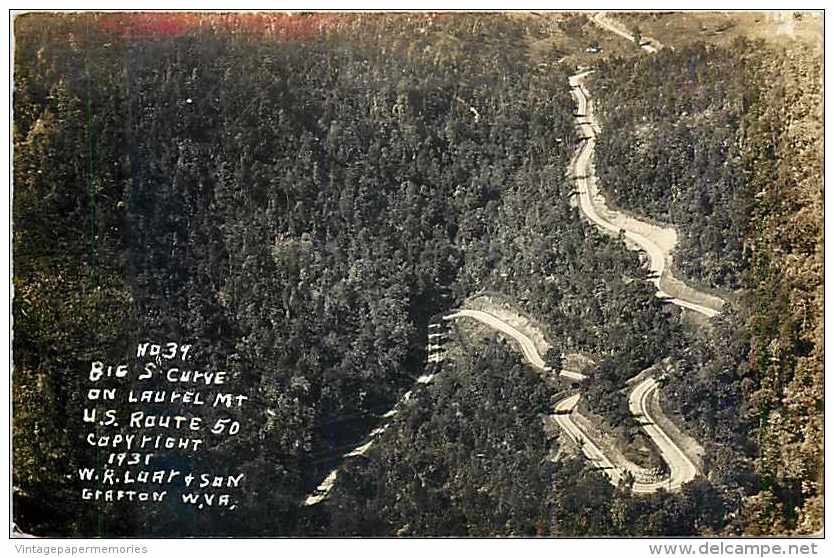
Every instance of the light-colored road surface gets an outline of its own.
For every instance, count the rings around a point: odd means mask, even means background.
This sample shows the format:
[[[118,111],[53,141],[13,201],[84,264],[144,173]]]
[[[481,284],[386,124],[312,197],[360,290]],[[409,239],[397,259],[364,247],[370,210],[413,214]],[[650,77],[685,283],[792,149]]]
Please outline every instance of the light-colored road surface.
[[[520,331],[493,315],[479,310],[460,310],[452,314],[444,316],[444,320],[452,320],[466,317],[474,319],[514,339],[520,347],[524,356],[533,367],[545,371],[552,370],[547,366],[532,340]],[[328,498],[331,491],[338,477],[341,468],[337,467],[329,474],[311,494],[307,496],[304,502],[304,506],[312,506]],[[367,441],[341,456],[347,458],[365,455],[373,446],[379,435],[385,431],[387,423],[371,432]],[[405,393],[398,404],[382,416],[387,419],[397,415],[400,404],[410,399],[412,391]],[[563,370],[560,375],[574,381],[583,381],[587,377],[580,373]],[[435,374],[421,375],[416,381],[419,385],[432,382]],[[429,350],[440,351],[442,346],[431,344],[439,334],[430,334]],[[597,454],[602,454],[597,448]]]
[[[698,473],[697,468],[685,454],[655,422],[648,410],[648,401],[658,388],[658,384],[651,376],[638,383],[629,396],[629,408],[631,413],[636,416],[645,432],[657,447],[669,470],[662,480],[648,482],[633,475],[632,492],[639,494],[650,494],[662,489],[669,491],[678,491],[684,483],[692,481]],[[573,420],[572,414],[580,398],[580,394],[575,394],[560,401],[555,405],[553,418],[559,427],[578,443],[584,455],[607,475],[611,483],[616,486],[625,478],[626,472],[614,464],[599,447]],[[641,467],[627,462],[625,470],[638,471]]]
[[[305,498],[304,505],[311,506],[319,503],[328,498],[330,493],[333,488],[341,470],[341,465],[333,469],[317,487],[314,491]],[[387,430],[389,423],[386,423],[372,431],[368,435],[369,439],[364,443],[354,448],[349,452],[342,455],[342,458],[346,459],[359,456],[364,456],[373,446],[380,435]],[[398,414],[400,405],[410,399],[413,391],[408,391],[402,397],[395,407],[382,415],[382,419],[390,419]],[[430,383],[436,374],[419,376],[417,383],[424,384]]]
[[[658,388],[658,384],[651,376],[638,383],[629,396],[629,411],[638,418],[643,429],[657,447],[669,470],[662,480],[648,482],[633,475],[632,492],[639,494],[650,494],[662,489],[669,491],[678,491],[684,483],[692,481],[698,473],[697,467],[660,427],[655,423],[648,410],[648,401]],[[573,421],[572,414],[580,398],[580,394],[575,394],[558,402],[554,408],[553,420],[574,440],[578,442],[584,455],[607,475],[611,483],[616,486],[626,477],[626,471],[616,465],[584,431]],[[627,462],[625,470],[638,471],[641,467]]]
[[[654,378],[648,377],[637,385],[632,391],[629,397],[629,408],[631,413],[638,417],[643,428],[657,447],[669,468],[669,477],[660,482],[635,484],[632,491],[639,493],[651,493],[663,488],[670,491],[679,490],[683,484],[694,479],[698,472],[696,467],[686,455],[654,421],[648,411],[647,401],[657,390],[659,386]]]
[[[571,91],[577,102],[576,119],[580,137],[585,138],[573,159],[570,171],[576,178],[579,191],[579,205],[584,214],[599,227],[617,234],[622,229],[602,218],[594,204],[590,182],[595,179],[592,160],[595,146],[595,139],[600,129],[593,115],[591,98],[583,82],[590,70],[570,77]],[[637,493],[651,493],[661,488],[676,490],[695,476],[697,469],[661,428],[654,424],[645,406],[646,399],[659,385],[651,378],[647,378],[632,391],[629,402],[632,412],[642,416],[649,421],[642,426],[660,450],[671,471],[670,478],[660,483],[642,483],[636,480],[632,490]],[[558,425],[580,444],[584,454],[607,474],[612,483],[618,485],[624,475],[604,454],[600,449],[571,419],[570,414],[581,397],[578,393],[557,403],[555,419]],[[649,257],[649,268],[657,276],[651,280],[657,288],[657,296],[679,306],[699,312],[710,317],[717,315],[718,311],[692,302],[671,297],[660,289],[660,278],[666,266],[664,251],[653,241],[639,232],[623,229],[626,238],[639,246]],[[530,338],[494,315],[482,311],[463,309],[444,317],[444,321],[466,317],[474,319],[514,339],[529,363],[537,369],[550,371]],[[327,498],[335,483],[340,469],[333,470],[305,501],[306,506],[317,504]],[[599,12],[591,19],[598,25],[631,41],[635,38],[606,17],[604,12]],[[387,424],[373,431],[368,441],[345,454],[345,458],[364,455],[373,445],[378,436],[386,429]],[[574,381],[580,381],[586,378],[584,374],[562,370],[559,375]],[[661,45],[652,39],[650,44],[641,45],[643,49],[654,54]],[[434,375],[424,375],[417,379],[418,383],[429,383]],[[397,414],[397,407],[382,416],[389,418]],[[412,394],[409,390],[400,401],[407,401]]]
[[[657,290],[656,296],[666,299],[671,303],[700,313],[710,317],[717,315],[719,311],[692,301],[671,297],[660,288],[661,277],[666,270],[666,251],[643,232],[648,227],[630,227],[616,225],[603,217],[595,204],[596,182],[593,160],[596,138],[601,131],[593,112],[593,104],[589,93],[584,84],[584,80],[592,71],[585,71],[569,77],[569,85],[577,104],[576,124],[581,143],[571,162],[569,173],[575,178],[578,190],[578,205],[587,218],[597,226],[614,234],[623,233],[626,240],[647,254],[651,280]],[[668,477],[659,482],[643,482],[636,479],[632,486],[634,493],[652,493],[662,489],[672,491],[679,490],[683,484],[694,479],[698,471],[694,464],[685,454],[655,422],[648,410],[647,403],[649,397],[657,391],[658,385],[654,378],[648,377],[639,383],[632,391],[629,398],[630,411],[641,419],[641,426],[659,450],[669,469]],[[579,400],[580,395],[574,395],[559,402],[556,406],[556,423],[574,439],[581,440],[582,451],[591,461],[600,464],[613,484],[617,485],[624,475],[602,452],[599,448],[573,421],[570,414]],[[633,42],[635,37],[607,18],[605,12],[599,12],[591,18],[598,25]],[[653,54],[663,45],[651,39],[640,47]]]
[[[444,320],[451,320],[466,317],[476,320],[514,339],[520,347],[524,356],[531,365],[536,368],[545,371],[550,371],[551,369],[544,361],[542,357],[537,350],[532,340],[523,333],[492,314],[478,310],[461,309],[452,314],[443,317]],[[571,380],[578,381],[584,380],[586,376],[580,373],[562,370],[559,374]]]
[[[617,234],[622,230],[625,238],[638,246],[649,257],[649,268],[654,276],[651,280],[657,290],[656,296],[666,299],[671,303],[700,313],[712,318],[720,312],[716,309],[688,300],[673,297],[661,289],[660,282],[664,273],[669,273],[666,267],[666,252],[659,244],[635,227],[619,226],[602,217],[594,200],[597,191],[596,178],[593,162],[596,138],[601,131],[595,116],[590,94],[584,84],[584,79],[593,71],[585,71],[569,77],[569,83],[572,94],[577,103],[576,121],[579,135],[583,140],[574,157],[569,171],[576,179],[579,197],[579,207],[589,220],[604,230]],[[604,11],[595,13],[592,20],[605,29],[632,41],[634,37],[619,25],[611,21]],[[642,47],[650,52],[656,52],[662,45],[654,39],[646,38],[652,43]]]
[[[660,288],[660,283],[663,273],[667,273],[665,251],[653,240],[640,231],[618,226],[603,217],[595,204],[596,178],[593,166],[593,157],[596,139],[599,128],[594,115],[591,100],[583,81],[590,72],[584,72],[570,77],[569,82],[572,93],[583,116],[577,116],[577,126],[580,135],[583,139],[573,160],[570,172],[575,178],[577,186],[579,207],[588,219],[600,228],[615,234],[623,232],[626,239],[640,248],[649,258],[649,268],[654,276],[651,280],[657,290],[656,296],[666,299],[671,303],[700,313],[712,317],[718,314],[718,310],[691,301],[673,297]]]
[[[559,401],[554,408],[555,414],[553,415],[555,422],[577,442],[585,456],[607,475],[612,484],[617,486],[623,478],[622,472],[608,458],[602,451],[576,424],[572,419],[570,414],[576,406],[581,396],[579,393]]]
[[[634,43],[635,37],[630,33],[620,24],[611,20],[604,11],[599,11],[590,19],[595,23],[607,31],[614,33]],[[646,44],[641,44],[640,47],[650,53],[655,53],[663,46],[653,38],[645,37]]]
[[[463,309],[446,316],[443,320],[452,320],[466,317],[474,319],[514,339],[520,347],[524,356],[532,366],[543,371],[550,371],[532,340],[520,331],[493,315],[479,310],[469,310]],[[338,477],[340,467],[333,469],[328,475],[312,493],[305,498],[304,505],[311,506],[319,503],[328,497]],[[341,456],[347,458],[365,455],[373,446],[379,435],[387,429],[387,423],[370,433],[367,441]],[[387,419],[397,415],[400,404],[410,399],[412,391],[405,393],[398,404],[382,416]],[[428,346],[430,351],[429,360],[433,354],[441,354],[442,346],[430,343],[436,340],[440,334],[429,334],[430,342]],[[562,370],[560,375],[574,381],[584,380],[586,376],[577,372]],[[416,379],[417,384],[429,384],[436,374],[425,374]],[[597,454],[602,455],[601,451],[597,449]],[[579,432],[574,436],[582,436]]]

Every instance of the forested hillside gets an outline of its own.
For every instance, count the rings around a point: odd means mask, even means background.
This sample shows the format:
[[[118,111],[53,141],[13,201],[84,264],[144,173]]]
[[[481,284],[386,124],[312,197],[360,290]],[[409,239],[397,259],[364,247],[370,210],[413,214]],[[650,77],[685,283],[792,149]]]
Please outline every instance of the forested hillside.
[[[652,360],[653,350],[631,337],[656,339],[652,327],[668,328],[642,277],[637,258],[597,235],[564,202],[570,191],[561,178],[573,140],[565,73],[537,71],[526,64],[524,50],[503,48],[520,37],[524,29],[504,18],[375,18],[301,40],[266,41],[257,36],[203,29],[172,36],[124,38],[88,15],[62,18],[29,17],[18,20],[15,181],[16,327],[16,483],[23,515],[37,531],[137,533],[164,527],[167,532],[292,533],[298,504],[338,450],[375,420],[421,372],[427,317],[487,285],[525,295],[537,315],[553,315],[555,331],[572,331],[566,343],[618,355],[635,370]],[[73,501],[74,470],[91,459],[79,437],[83,372],[95,358],[124,359],[141,338],[193,341],[204,366],[224,367],[255,404],[240,412],[250,431],[208,451],[206,462],[229,460],[248,475],[248,515],[227,513],[220,532],[211,516],[149,518],[129,507],[78,512]],[[657,318],[610,322],[624,305]],[[528,212],[533,194],[543,200],[536,219]],[[568,220],[560,232],[548,224]]]
[[[551,484],[555,466],[544,458],[549,450],[541,424],[541,415],[548,412],[550,391],[537,375],[514,354],[494,343],[486,346],[468,346],[468,351],[458,359],[447,360],[432,386],[417,390],[402,414],[380,440],[379,448],[368,461],[351,464],[337,486],[337,493],[325,506],[332,523],[322,534],[333,536],[503,536],[542,535],[548,533],[552,495]]]
[[[708,481],[699,479],[687,486],[681,495],[662,493],[648,497],[631,495],[626,487],[614,488],[594,465],[576,455],[576,448],[553,441],[547,443],[541,428],[541,414],[548,412],[550,389],[507,348],[495,344],[477,345],[463,341],[464,353],[446,361],[434,384],[417,392],[367,460],[351,463],[337,486],[337,492],[316,515],[315,524],[327,526],[318,533],[334,536],[653,536],[714,534],[721,528],[728,508],[719,491]],[[563,456],[556,462],[550,461],[553,455]]]
[[[745,116],[758,101],[760,76],[758,72],[763,56],[755,44],[738,41],[731,50],[699,45],[674,50],[664,49],[655,56],[630,59],[611,59],[602,64],[594,78],[594,91],[599,96],[605,128],[612,133],[603,133],[598,149],[598,171],[603,187],[617,206],[660,221],[676,225],[679,235],[675,264],[684,274],[706,285],[736,289],[747,262],[742,243],[747,234],[752,200],[746,175],[743,137]]]
[[[819,529],[823,519],[824,331],[823,230],[823,123],[822,68],[813,51],[798,49],[789,56],[773,57],[766,66],[763,101],[755,114],[760,126],[751,128],[750,135],[760,147],[751,154],[753,172],[750,177],[755,200],[751,223],[751,268],[748,276],[751,338],[751,362],[762,379],[761,388],[754,398],[759,410],[759,438],[762,450],[756,464],[764,478],[763,491],[748,511],[748,531],[763,534],[781,526],[807,533]]]
[[[678,363],[665,394],[700,439],[707,441],[709,467],[715,470],[713,480],[746,496],[745,518],[732,527],[752,534],[819,530],[821,518],[823,376],[822,297],[822,225],[821,68],[813,50],[800,45],[786,52],[768,45],[739,39],[727,47],[692,45],[632,60],[612,59],[600,65],[592,87],[601,100],[606,130],[599,143],[597,169],[608,198],[621,208],[677,226],[679,243],[675,256],[676,268],[698,283],[737,290],[738,302],[727,306],[704,343],[696,343]]]

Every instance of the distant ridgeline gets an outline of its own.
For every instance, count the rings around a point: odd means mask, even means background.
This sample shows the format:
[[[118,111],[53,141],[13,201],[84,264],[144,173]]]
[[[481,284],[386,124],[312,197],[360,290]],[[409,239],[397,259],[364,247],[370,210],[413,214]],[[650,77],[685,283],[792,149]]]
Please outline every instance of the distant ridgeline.
[[[817,189],[802,186],[794,220],[774,182],[794,144],[783,114],[765,108],[785,105],[773,88],[743,94],[743,113],[730,106],[706,126],[722,142],[736,136],[714,129],[723,122],[746,138],[738,154],[752,175],[705,160],[710,173],[731,182],[732,226],[713,216],[702,234],[724,234],[726,244],[705,243],[702,271],[693,271],[696,240],[682,244],[684,272],[709,283],[750,293],[701,333],[681,321],[679,311],[655,298],[639,256],[585,222],[568,201],[575,188],[565,173],[577,141],[567,78],[575,69],[533,57],[527,45],[554,30],[551,20],[497,15],[247,14],[26,14],[15,18],[13,255],[14,259],[13,485],[15,523],[36,536],[595,535],[681,535],[797,528],[820,501],[815,447],[786,438],[791,429],[815,429],[821,414],[821,283],[816,282]],[[368,454],[349,463],[326,503],[305,508],[302,501],[424,373],[428,320],[486,289],[501,293],[547,329],[553,352],[593,355],[587,398],[597,413],[627,438],[639,432],[622,391],[626,380],[668,355],[674,364],[664,395],[695,435],[710,442],[707,476],[678,493],[638,497],[612,486],[583,459],[568,456],[554,464],[546,456],[566,453],[541,431],[541,416],[566,384],[545,383],[500,342],[472,340],[461,351],[446,350],[442,372],[397,413]],[[661,51],[650,62],[610,61],[595,79],[624,82],[655,64],[670,76],[684,59]],[[735,52],[703,50],[701,60],[721,60],[720,80],[762,86],[771,72],[729,72]],[[626,190],[616,202],[666,220],[668,201],[657,186],[642,203]],[[690,202],[693,214],[719,203],[715,189]],[[714,145],[692,121],[693,145]],[[801,251],[797,273],[775,273]],[[606,156],[598,146],[601,167],[632,158]],[[645,114],[663,114],[645,98]],[[798,403],[814,410],[803,423]],[[627,103],[622,119],[638,116]],[[784,251],[764,250],[779,241]]]

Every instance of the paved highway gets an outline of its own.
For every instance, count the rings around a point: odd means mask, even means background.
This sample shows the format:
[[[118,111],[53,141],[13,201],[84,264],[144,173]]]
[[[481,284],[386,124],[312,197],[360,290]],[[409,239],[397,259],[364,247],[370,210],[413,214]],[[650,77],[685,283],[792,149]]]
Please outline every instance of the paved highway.
[[[617,234],[620,228],[604,219],[594,205],[591,188],[591,180],[595,180],[592,161],[596,137],[600,130],[593,114],[590,95],[584,85],[584,78],[592,72],[586,71],[570,77],[569,83],[577,105],[576,119],[580,137],[584,139],[572,161],[570,171],[576,178],[579,191],[579,205],[584,214],[599,227]],[[650,493],[662,488],[675,490],[696,476],[697,469],[661,428],[654,423],[646,407],[646,401],[659,385],[651,378],[647,378],[632,391],[629,402],[632,413],[643,416],[648,421],[643,427],[658,447],[671,472],[670,478],[659,483],[642,483],[636,480],[632,489],[637,493]],[[583,453],[607,474],[613,484],[618,485],[624,474],[572,420],[570,414],[581,397],[577,394],[560,401],[555,407],[557,424],[581,445]],[[520,331],[493,315],[482,311],[463,309],[443,317],[445,321],[467,317],[474,319],[514,339],[529,363],[537,369],[550,371],[532,340]],[[658,297],[667,298],[669,302],[701,313],[711,318],[719,312],[693,302],[670,297],[660,289],[660,278],[665,269],[666,262],[663,250],[649,238],[635,231],[624,230],[625,236],[648,254]],[[305,501],[307,506],[316,504],[327,498],[338,476],[339,468],[333,470]],[[633,41],[633,37],[605,17],[605,12],[598,12],[593,18],[594,22],[608,30]],[[385,430],[387,425],[372,431],[369,440],[343,456],[347,458],[364,455],[372,446],[377,436]],[[587,378],[583,374],[561,370],[560,375],[576,382]],[[656,41],[640,46],[651,53],[661,46]],[[419,377],[418,383],[429,383],[434,375]],[[383,415],[388,418],[397,414],[396,408]],[[400,401],[407,401],[411,394],[409,390]]]
[[[569,171],[575,178],[578,190],[579,206],[585,216],[601,229],[617,234],[622,230],[626,239],[639,246],[649,257],[649,268],[653,276],[651,280],[657,290],[656,296],[666,299],[671,303],[700,313],[710,318],[718,314],[718,310],[691,301],[673,297],[661,289],[660,284],[662,273],[667,273],[665,252],[656,242],[642,233],[635,230],[624,229],[610,222],[601,216],[594,200],[595,186],[591,181],[596,181],[593,160],[596,139],[599,128],[594,115],[591,100],[583,81],[590,72],[583,72],[570,77],[569,82],[573,96],[576,100],[581,116],[577,116],[577,127],[582,141]]]
[[[612,484],[617,486],[623,478],[622,471],[614,465],[602,451],[576,424],[570,416],[582,395],[576,394],[559,401],[554,408],[555,414],[553,415],[555,422],[577,442],[585,456],[608,476]]]
[[[605,219],[600,213],[594,202],[595,186],[595,172],[593,166],[595,143],[600,128],[595,118],[590,95],[584,84],[584,79],[593,71],[585,71],[569,77],[569,84],[577,104],[576,124],[581,143],[571,162],[570,174],[575,177],[579,196],[579,206],[584,215],[599,228],[615,234],[622,232],[626,238],[647,254],[652,277],[651,281],[657,290],[656,296],[667,299],[670,303],[698,312],[708,317],[716,316],[720,311],[691,301],[672,297],[661,289],[660,284],[663,273],[667,273],[665,252],[655,241],[638,231],[620,227]],[[643,418],[642,427],[658,449],[669,469],[669,477],[659,482],[642,482],[636,479],[631,489],[636,493],[653,493],[662,488],[671,491],[679,490],[683,484],[694,479],[697,474],[697,468],[685,454],[655,422],[650,413],[647,404],[649,398],[658,390],[658,384],[654,378],[648,377],[634,388],[629,397],[629,408],[633,415]],[[573,395],[556,404],[556,423],[574,439],[581,440],[582,451],[591,461],[602,464],[612,484],[618,484],[624,474],[607,459],[599,448],[573,421],[570,414],[581,396]],[[604,11],[593,15],[593,21],[602,27],[633,42],[634,37],[606,18]],[[661,45],[656,41],[649,39],[648,43],[640,46],[653,54]]]
[[[639,419],[643,429],[657,447],[669,470],[667,476],[661,480],[649,482],[635,477],[631,489],[635,494],[650,494],[662,489],[669,491],[678,491],[684,483],[692,481],[698,473],[696,466],[686,455],[654,421],[648,406],[649,399],[657,390],[659,386],[654,378],[648,377],[637,385],[632,391],[629,397],[629,411]],[[612,462],[599,447],[573,420],[572,413],[580,398],[580,394],[576,394],[559,401],[554,408],[554,420],[573,440],[578,442],[584,455],[607,475],[613,485],[618,485],[625,476],[626,472]],[[637,465],[629,463],[625,468],[636,472],[642,468]]]
[[[550,371],[551,367],[547,366],[532,340],[523,333],[495,316],[486,312],[475,310],[461,309],[452,314],[443,317],[444,320],[451,320],[466,317],[474,319],[512,338],[517,342],[521,349],[523,354],[529,363],[536,368],[545,371]],[[586,376],[580,373],[562,370],[559,374],[571,380],[578,381],[584,380]]]
[[[654,421],[649,412],[648,403],[649,399],[657,390],[659,386],[656,380],[652,377],[648,377],[637,385],[632,391],[629,397],[629,408],[631,413],[638,417],[642,417],[641,423],[643,428],[657,447],[669,468],[669,477],[659,482],[634,484],[633,491],[639,493],[651,493],[663,488],[670,491],[679,490],[683,484],[694,479],[698,472],[696,467],[686,455]]]

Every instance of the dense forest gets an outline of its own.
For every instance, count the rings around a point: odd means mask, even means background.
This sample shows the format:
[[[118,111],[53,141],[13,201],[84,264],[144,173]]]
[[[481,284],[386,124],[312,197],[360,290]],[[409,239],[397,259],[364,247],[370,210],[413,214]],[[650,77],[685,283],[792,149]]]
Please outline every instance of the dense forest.
[[[573,449],[546,440],[539,425],[553,391],[506,347],[492,343],[476,346],[463,342],[464,353],[446,361],[434,385],[419,392],[382,439],[380,449],[363,462],[351,463],[335,494],[320,513],[331,522],[324,533],[334,536],[610,536],[647,536],[715,534],[722,525],[726,506],[719,491],[708,481],[700,479],[688,485],[682,494],[661,493],[650,497],[633,497],[626,487],[616,488]],[[547,454],[548,447],[551,454],[565,453],[555,464]]]
[[[615,205],[662,222],[673,223],[680,234],[675,263],[684,274],[706,285],[738,289],[746,263],[743,242],[747,235],[752,203],[744,160],[743,119],[753,105],[758,103],[757,71],[764,56],[756,45],[739,41],[731,50],[706,46],[702,44],[674,50],[664,49],[655,56],[624,60],[616,57],[603,63],[594,77],[594,91],[600,101],[605,128],[625,132],[602,134],[598,149],[598,168],[603,187]]]
[[[605,99],[622,98],[622,108],[605,110],[605,127],[624,127],[633,142],[602,135],[597,164],[603,185],[619,206],[676,224],[682,232],[677,265],[700,281],[747,294],[708,328],[695,327],[655,296],[639,256],[585,222],[569,201],[575,186],[564,174],[576,145],[567,67],[530,60],[524,41],[548,32],[547,22],[494,15],[135,16],[30,14],[15,19],[13,248],[14,252],[14,505],[17,524],[38,535],[185,536],[698,535],[812,528],[821,506],[817,453],[821,442],[821,226],[814,170],[783,185],[803,193],[789,208],[771,178],[789,179],[784,159],[798,149],[814,158],[816,146],[799,143],[782,115],[766,108],[797,90],[753,89],[743,79],[763,83],[771,68],[753,55],[740,75],[726,53],[704,47],[602,64],[592,87]],[[348,463],[332,497],[320,507],[301,504],[343,453],[362,439],[423,372],[428,321],[487,288],[504,294],[546,327],[555,353],[581,352],[598,362],[581,387],[591,408],[613,426],[638,432],[622,391],[627,379],[668,356],[675,365],[663,393],[694,435],[708,444],[707,474],[676,494],[633,497],[572,454],[551,463],[560,441],[546,439],[541,424],[556,392],[501,343],[457,340],[462,350],[448,358],[434,383],[417,390],[368,457]],[[84,442],[85,376],[92,361],[127,362],[148,338],[192,343],[199,367],[225,370],[250,403],[229,415],[245,426],[234,438],[206,438],[196,465],[246,473],[238,509],[182,513],[182,507],[80,502],[78,470],[98,459]],[[799,446],[805,469],[773,457],[790,443]],[[693,85],[657,95],[661,79],[674,73]],[[636,172],[648,156],[656,157],[651,178]],[[774,273],[803,254],[795,275]],[[180,463],[185,456],[171,450],[163,458]],[[206,408],[206,419],[227,415]],[[767,249],[776,237],[783,251]],[[786,323],[783,308],[797,309]]]
[[[696,44],[632,59],[613,58],[600,65],[592,86],[604,113],[603,126],[618,133],[602,134],[598,149],[597,169],[607,196],[614,204],[629,211],[676,226],[680,238],[674,262],[686,277],[709,286],[735,290],[738,300],[726,309],[705,342],[691,346],[689,358],[679,360],[666,395],[700,439],[710,442],[709,459],[717,482],[747,494],[744,530],[758,534],[792,529],[811,530],[821,519],[823,377],[822,372],[822,226],[821,67],[812,50],[800,45],[788,54],[763,43],[739,39],[726,48]]]

